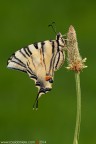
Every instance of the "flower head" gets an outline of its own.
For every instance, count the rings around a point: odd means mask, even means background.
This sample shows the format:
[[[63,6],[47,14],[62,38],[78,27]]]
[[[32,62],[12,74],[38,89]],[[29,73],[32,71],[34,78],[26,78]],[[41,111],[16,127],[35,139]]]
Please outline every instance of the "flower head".
[[[82,59],[82,58],[79,52],[77,39],[75,30],[73,26],[71,25],[69,28],[69,30],[67,34],[67,52],[68,60],[67,58],[68,62],[68,67],[66,68],[74,71],[79,72],[83,69],[87,67],[84,63],[86,62],[86,58]]]

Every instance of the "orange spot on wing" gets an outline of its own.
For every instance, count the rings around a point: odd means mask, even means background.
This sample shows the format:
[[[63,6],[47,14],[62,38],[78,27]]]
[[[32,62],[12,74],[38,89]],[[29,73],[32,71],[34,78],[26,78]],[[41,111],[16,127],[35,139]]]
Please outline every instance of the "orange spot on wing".
[[[47,81],[53,78],[50,76],[46,76],[45,79]]]

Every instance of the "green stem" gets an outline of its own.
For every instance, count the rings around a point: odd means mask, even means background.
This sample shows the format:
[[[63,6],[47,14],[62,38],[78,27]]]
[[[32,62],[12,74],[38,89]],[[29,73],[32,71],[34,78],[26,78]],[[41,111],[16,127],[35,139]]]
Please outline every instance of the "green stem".
[[[74,136],[73,144],[78,144],[79,136],[80,130],[81,116],[81,95],[80,82],[80,73],[78,72],[76,73],[75,74],[76,88],[77,102],[77,110],[76,123],[75,129]]]

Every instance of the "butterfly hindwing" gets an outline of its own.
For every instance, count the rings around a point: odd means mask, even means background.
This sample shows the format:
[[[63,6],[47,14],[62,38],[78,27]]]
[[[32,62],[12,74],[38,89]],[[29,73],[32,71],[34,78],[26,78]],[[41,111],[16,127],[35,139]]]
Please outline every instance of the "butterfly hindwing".
[[[49,63],[51,59],[51,57],[52,57],[50,52],[48,52],[48,50],[51,46],[51,43],[49,48],[49,45],[47,48],[48,41],[44,41],[46,42],[41,43],[41,49],[40,47],[40,43],[36,45],[36,43],[34,48],[34,45],[31,45],[29,46],[32,51],[33,52],[31,57],[29,57],[27,66],[27,70],[28,70],[29,67],[33,72],[33,74],[30,74],[28,71],[27,72],[32,80],[33,79],[35,78],[35,83],[37,88],[38,86],[39,91],[38,92],[37,98],[38,96],[38,98],[36,102],[36,106],[37,108],[37,103],[39,102],[37,102],[41,95],[46,93],[51,90],[52,86],[52,81],[49,80],[53,79],[52,75],[49,72],[48,64],[49,65],[51,64]],[[50,74],[50,78],[48,79],[46,79],[47,75],[49,76]],[[39,48],[38,46],[39,44]]]

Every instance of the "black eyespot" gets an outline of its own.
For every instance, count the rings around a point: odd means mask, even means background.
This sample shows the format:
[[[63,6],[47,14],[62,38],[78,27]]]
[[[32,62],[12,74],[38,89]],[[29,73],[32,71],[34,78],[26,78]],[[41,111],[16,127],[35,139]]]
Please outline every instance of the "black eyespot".
[[[53,83],[53,79],[50,79],[49,82],[52,83]]]

